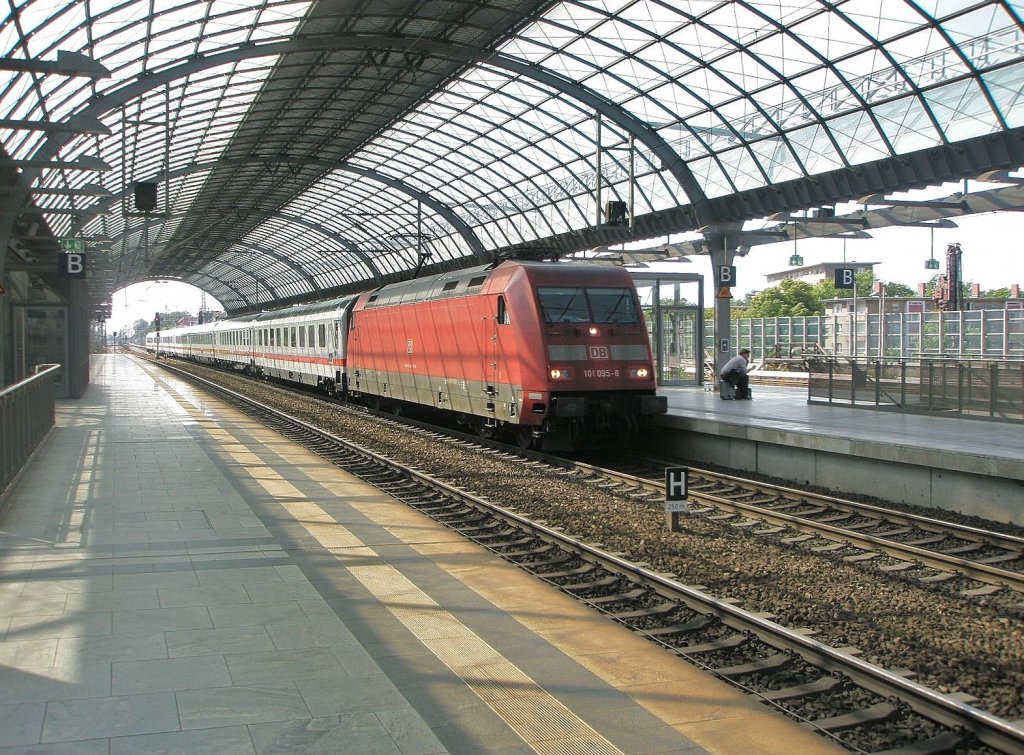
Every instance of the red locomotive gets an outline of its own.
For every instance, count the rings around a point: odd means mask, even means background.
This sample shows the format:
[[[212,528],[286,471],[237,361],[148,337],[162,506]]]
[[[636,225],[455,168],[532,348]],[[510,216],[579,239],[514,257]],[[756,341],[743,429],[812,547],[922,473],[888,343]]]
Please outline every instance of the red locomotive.
[[[349,325],[347,359],[348,390],[354,395],[371,395],[377,400],[409,402],[456,413],[458,418],[484,435],[512,429],[522,445],[533,445],[543,438],[545,447],[573,446],[635,433],[642,417],[666,412],[666,398],[657,396],[648,334],[632,280],[625,269],[596,265],[509,261],[492,268],[477,268],[391,285],[361,295],[353,308]]]

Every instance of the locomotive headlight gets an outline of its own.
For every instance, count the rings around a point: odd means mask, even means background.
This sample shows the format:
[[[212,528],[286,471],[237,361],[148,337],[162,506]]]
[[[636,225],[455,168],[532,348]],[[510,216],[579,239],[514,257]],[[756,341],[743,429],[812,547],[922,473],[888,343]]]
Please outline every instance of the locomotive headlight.
[[[644,380],[650,378],[650,370],[646,367],[636,367],[630,369],[630,378]]]
[[[572,371],[568,368],[551,368],[549,371],[550,378],[555,381],[567,381],[572,379]]]
[[[592,326],[588,330],[588,334],[593,337],[600,336],[601,334],[600,329],[596,327]]]

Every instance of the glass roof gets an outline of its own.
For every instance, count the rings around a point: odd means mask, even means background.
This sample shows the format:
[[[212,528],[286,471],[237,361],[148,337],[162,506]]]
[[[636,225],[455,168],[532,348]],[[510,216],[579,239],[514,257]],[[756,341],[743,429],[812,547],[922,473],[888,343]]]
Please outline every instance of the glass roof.
[[[425,0],[303,0],[23,0],[0,23],[0,144],[9,159],[48,161],[24,167],[21,180],[31,184],[22,206],[39,208],[52,235],[98,239],[94,283],[104,293],[150,277],[179,278],[209,291],[231,310],[265,306],[272,301],[307,301],[399,279],[418,268],[442,270],[477,264],[510,246],[537,243],[575,251],[594,244],[607,201],[626,202],[639,228],[682,231],[718,221],[716,200],[910,154],[1024,127],[1022,2],[1001,0],[845,0],[618,0],[549,3],[512,0],[456,0],[442,8]],[[59,53],[79,53],[103,65],[109,76],[67,75]],[[158,208],[146,215],[132,201],[135,181],[158,182]],[[98,157],[110,167],[102,172],[75,167],[83,157]],[[76,124],[77,132],[52,130],[59,123]]]

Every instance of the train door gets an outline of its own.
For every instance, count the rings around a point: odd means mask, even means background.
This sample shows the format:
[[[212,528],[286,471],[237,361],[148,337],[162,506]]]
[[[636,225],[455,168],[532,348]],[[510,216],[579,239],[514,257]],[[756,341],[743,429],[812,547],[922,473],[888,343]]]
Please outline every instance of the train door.
[[[486,414],[489,419],[495,419],[498,413],[500,397],[500,387],[504,378],[504,358],[501,340],[501,326],[508,321],[506,301],[502,294],[494,298],[488,297],[484,299],[489,310],[482,319],[483,330],[481,347],[479,351],[483,358],[482,372],[483,388],[486,399]]]
[[[347,369],[343,366],[346,357],[347,321],[346,319],[331,319],[327,326],[326,341],[327,361],[334,373],[335,391],[347,397]],[[350,307],[346,312],[348,318],[351,317]]]
[[[515,351],[515,342],[503,342],[503,335],[509,334],[507,326],[511,322],[505,295],[499,295],[494,303],[495,311],[490,319],[492,330],[491,341],[489,345],[490,371],[488,377],[490,388],[490,409],[504,420],[512,420],[516,413],[516,398],[512,393],[508,361]]]

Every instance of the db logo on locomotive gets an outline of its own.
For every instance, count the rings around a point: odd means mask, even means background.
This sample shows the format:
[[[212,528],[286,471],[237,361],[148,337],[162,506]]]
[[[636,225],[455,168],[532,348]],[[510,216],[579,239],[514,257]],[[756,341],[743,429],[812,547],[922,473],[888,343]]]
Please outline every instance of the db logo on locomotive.
[[[588,349],[589,354],[588,355],[590,359],[610,359],[609,347],[605,346],[589,346]]]

